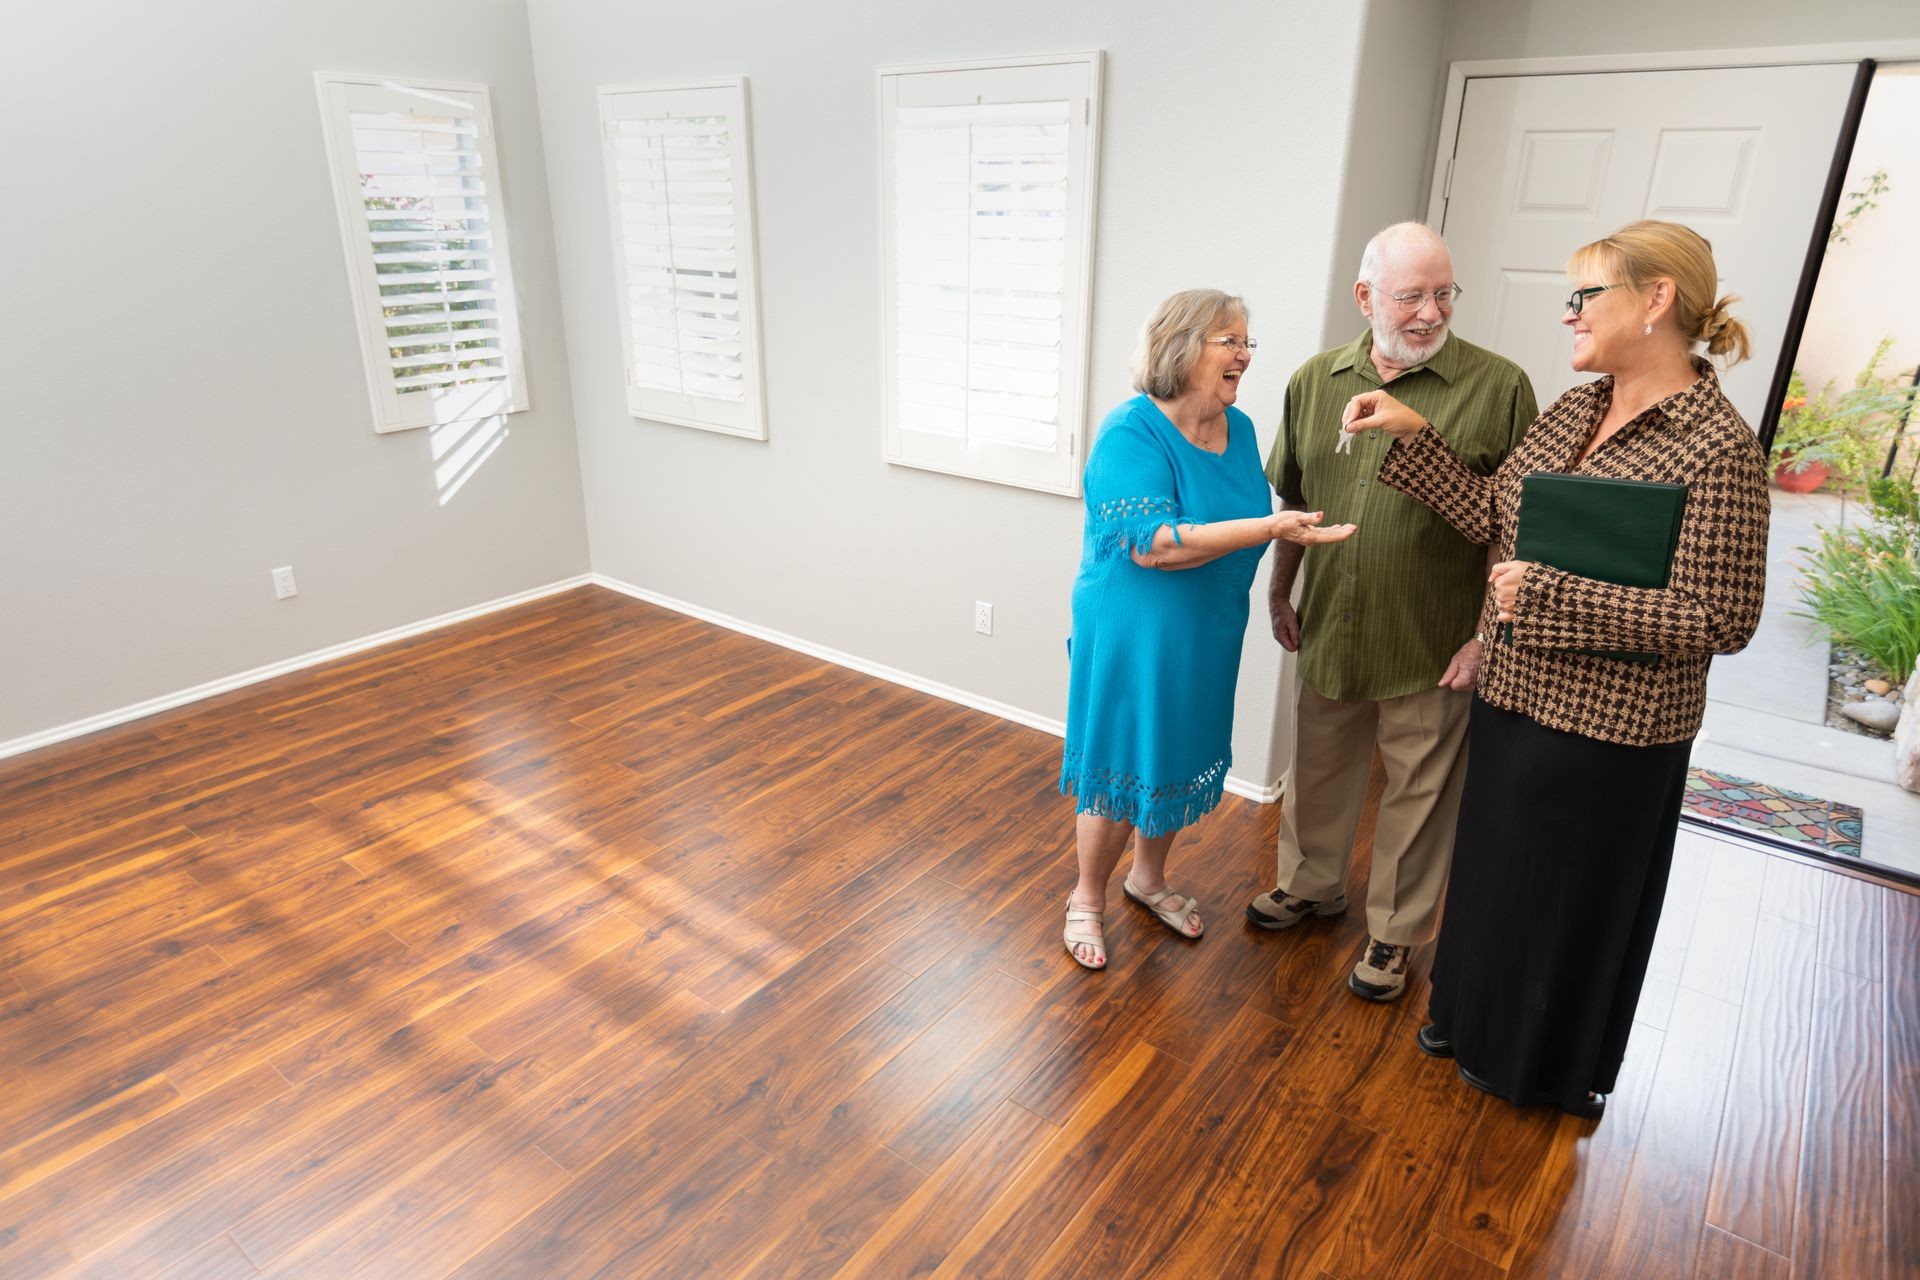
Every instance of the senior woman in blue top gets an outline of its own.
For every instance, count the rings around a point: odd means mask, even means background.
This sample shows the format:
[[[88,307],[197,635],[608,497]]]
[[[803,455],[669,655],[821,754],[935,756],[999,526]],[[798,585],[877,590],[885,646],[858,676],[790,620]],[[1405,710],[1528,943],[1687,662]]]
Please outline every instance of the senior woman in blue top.
[[[1133,364],[1136,395],[1103,421],[1086,468],[1083,555],[1072,598],[1071,679],[1061,790],[1077,797],[1078,884],[1068,899],[1064,942],[1076,962],[1094,970],[1106,965],[1103,920],[1108,881],[1131,835],[1138,834],[1124,892],[1184,938],[1197,938],[1204,930],[1195,901],[1166,884],[1166,863],[1176,834],[1218,805],[1229,761],[1233,700],[1254,572],[1267,545],[1278,537],[1304,544],[1346,539],[1354,526],[1318,528],[1320,513],[1274,512],[1251,420],[1233,405],[1253,352],[1243,300],[1215,290],[1188,290],[1164,300],[1147,323]]]

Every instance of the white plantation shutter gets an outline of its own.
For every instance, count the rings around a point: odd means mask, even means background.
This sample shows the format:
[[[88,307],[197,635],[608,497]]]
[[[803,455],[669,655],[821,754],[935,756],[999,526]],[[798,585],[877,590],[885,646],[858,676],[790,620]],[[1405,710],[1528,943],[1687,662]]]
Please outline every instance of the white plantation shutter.
[[[360,79],[322,74],[318,78],[327,141],[377,430],[388,431],[466,421],[528,407],[489,98],[484,86]]]
[[[1069,494],[1079,493],[1079,447],[1085,437],[1086,346],[1098,106],[1099,54],[882,72],[883,279],[888,461]]]
[[[748,128],[744,79],[696,85],[603,89],[600,94],[602,130],[629,411],[638,417],[764,439],[766,434],[761,382]]]

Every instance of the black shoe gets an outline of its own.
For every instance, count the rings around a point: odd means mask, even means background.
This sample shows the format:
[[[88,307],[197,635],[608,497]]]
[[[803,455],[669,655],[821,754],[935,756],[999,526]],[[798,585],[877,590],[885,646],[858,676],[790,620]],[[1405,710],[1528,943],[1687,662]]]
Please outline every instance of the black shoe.
[[[1560,1104],[1560,1109],[1570,1114],[1583,1118],[1595,1120],[1602,1118],[1606,1105],[1606,1095],[1590,1094],[1582,1102],[1572,1105]]]
[[[1434,1026],[1429,1023],[1420,1028],[1416,1036],[1416,1042],[1419,1049],[1424,1053],[1435,1058],[1450,1059],[1454,1058],[1454,1051],[1450,1041],[1436,1034]]]
[[[1606,1095],[1590,1094],[1583,1100],[1572,1105],[1537,1095],[1527,1101],[1534,1102],[1550,1102],[1564,1112],[1583,1118],[1597,1120],[1603,1116],[1606,1105]],[[1490,1083],[1468,1071],[1464,1066],[1456,1062],[1456,1072],[1465,1083],[1476,1089],[1507,1101],[1514,1102]]]
[[[1459,1077],[1468,1085],[1480,1091],[1505,1100],[1505,1095],[1489,1082],[1472,1073],[1463,1065],[1456,1062],[1456,1071]]]

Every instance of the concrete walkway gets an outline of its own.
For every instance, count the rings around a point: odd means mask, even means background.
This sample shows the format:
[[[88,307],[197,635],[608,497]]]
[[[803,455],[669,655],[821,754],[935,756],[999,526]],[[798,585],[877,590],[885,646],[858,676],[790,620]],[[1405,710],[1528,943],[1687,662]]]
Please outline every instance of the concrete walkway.
[[[1759,630],[1749,647],[1737,656],[1716,658],[1710,670],[1706,718],[1692,757],[1696,766],[1857,806],[1865,812],[1862,857],[1920,875],[1920,797],[1895,784],[1892,744],[1825,726],[1828,648],[1826,628],[1793,614],[1802,607],[1797,587],[1805,557],[1796,549],[1816,542],[1816,525],[1839,526],[1859,519],[1860,505],[1829,494],[1791,495],[1773,489],[1767,597]]]

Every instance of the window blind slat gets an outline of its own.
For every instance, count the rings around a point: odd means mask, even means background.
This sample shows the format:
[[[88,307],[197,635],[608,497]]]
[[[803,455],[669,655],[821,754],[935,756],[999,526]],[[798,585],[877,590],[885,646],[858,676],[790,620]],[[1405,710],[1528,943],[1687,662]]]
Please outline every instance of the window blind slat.
[[[444,234],[448,243],[490,244],[490,235],[485,229],[407,230],[393,230],[369,231],[367,240],[375,245],[428,244],[436,243],[439,236]],[[458,235],[449,233],[456,230]]]
[[[361,130],[406,130],[469,137],[478,136],[478,123],[469,117],[449,116],[421,116],[410,113],[352,111],[349,117],[357,135]]]
[[[407,376],[395,376],[392,381],[396,389],[404,391],[414,391],[430,388],[446,388],[474,382],[500,381],[510,377],[507,369],[498,366],[488,365],[467,369],[453,369]]]
[[[1065,125],[1069,120],[1072,103],[1068,101],[1044,101],[944,105],[916,107],[898,106],[896,126],[902,133],[920,129],[950,129],[958,126]]]
[[[435,201],[421,201],[406,208],[369,206],[364,211],[368,222],[428,222],[436,225],[426,229],[438,229],[441,225],[456,227],[458,223],[485,222],[492,216],[484,204],[468,204],[460,197],[450,197]]]
[[[383,297],[389,296],[387,291],[423,285],[436,285],[450,283],[491,282],[495,276],[491,270],[468,269],[464,270],[410,270],[390,269],[378,272],[378,278]]]
[[[390,367],[398,369],[472,362],[496,362],[505,358],[505,352],[497,348],[450,348],[445,350],[416,352],[390,359]]]
[[[390,150],[370,153],[362,150],[359,163],[361,173],[375,177],[423,175],[452,176],[479,175],[478,153],[463,151],[437,150],[404,151]]]
[[[390,310],[401,308],[432,306],[436,308],[467,308],[470,304],[497,300],[497,293],[487,290],[450,290],[446,291],[425,292],[415,295],[390,295],[383,300],[384,306]],[[464,318],[497,317],[497,312],[479,309],[463,310],[453,312]],[[391,314],[388,318],[390,326],[418,323],[419,320]]]
[[[429,263],[489,259],[494,255],[488,250],[466,247],[456,249],[375,251],[372,256],[375,264]]]
[[[502,336],[499,328],[490,327],[460,328],[444,327],[433,333],[418,333],[399,335],[388,335],[387,344],[390,349],[430,346],[444,346],[453,341],[481,340],[497,343]]]
[[[368,175],[365,185],[366,194],[372,199],[416,200],[477,199],[486,195],[486,186],[477,174],[453,174],[441,175],[419,173],[411,175]]]

